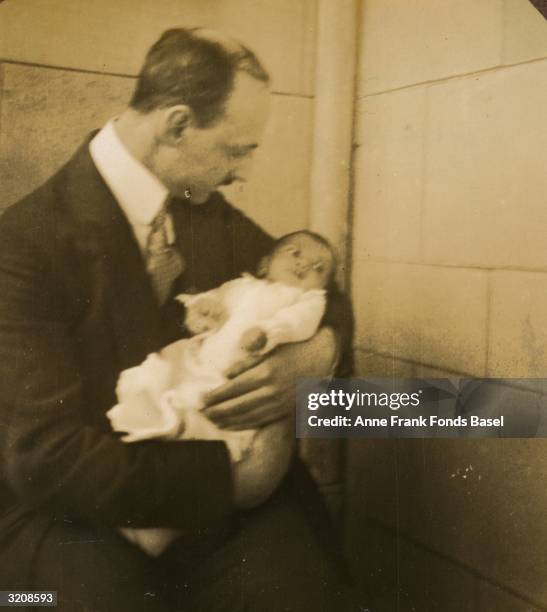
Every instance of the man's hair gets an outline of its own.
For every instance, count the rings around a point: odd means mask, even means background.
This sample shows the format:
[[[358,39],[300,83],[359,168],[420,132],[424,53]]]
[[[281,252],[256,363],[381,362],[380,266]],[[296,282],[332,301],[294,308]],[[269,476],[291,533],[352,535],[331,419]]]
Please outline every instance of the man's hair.
[[[167,30],[149,50],[139,76],[130,104],[132,108],[143,113],[180,104],[188,105],[192,109],[199,127],[204,127],[212,123],[223,115],[225,103],[232,90],[236,72],[243,72],[264,83],[269,83],[269,76],[254,53],[243,45],[234,41],[225,46],[220,42],[200,35],[200,28],[177,28]]]

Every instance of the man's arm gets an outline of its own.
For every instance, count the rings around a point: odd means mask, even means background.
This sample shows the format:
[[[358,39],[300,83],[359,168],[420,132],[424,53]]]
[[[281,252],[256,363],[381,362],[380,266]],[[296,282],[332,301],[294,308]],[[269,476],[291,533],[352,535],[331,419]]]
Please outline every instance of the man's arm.
[[[79,348],[67,312],[66,299],[48,253],[55,251],[56,234],[46,224],[37,226],[40,232],[31,232],[31,215],[9,210],[0,221],[0,448],[4,476],[23,504],[54,515],[115,526],[145,526],[200,527],[224,518],[232,506],[232,482],[229,456],[222,442],[189,441],[178,443],[150,442],[128,445],[89,423],[83,397],[82,372],[79,365]]]
[[[340,378],[347,378],[352,376],[354,367],[353,358],[353,348],[354,318],[352,306],[349,297],[335,286],[329,292],[327,303],[327,308],[320,325],[330,327],[335,331],[338,348],[338,353],[333,375]]]

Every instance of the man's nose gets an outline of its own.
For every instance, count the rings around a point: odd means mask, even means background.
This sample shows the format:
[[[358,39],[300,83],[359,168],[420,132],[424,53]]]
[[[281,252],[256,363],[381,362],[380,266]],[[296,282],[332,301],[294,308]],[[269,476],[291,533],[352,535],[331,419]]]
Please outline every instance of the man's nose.
[[[234,180],[242,182],[247,182],[251,172],[252,164],[252,159],[250,156],[244,160],[241,160],[234,169],[233,172]]]

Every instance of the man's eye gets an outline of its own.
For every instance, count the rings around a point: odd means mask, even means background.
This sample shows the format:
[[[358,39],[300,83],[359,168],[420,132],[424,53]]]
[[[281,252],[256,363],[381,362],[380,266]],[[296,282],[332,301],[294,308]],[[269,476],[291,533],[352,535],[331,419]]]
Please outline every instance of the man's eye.
[[[313,265],[313,270],[320,274],[324,272],[324,265],[320,263],[317,263]]]
[[[236,159],[242,158],[246,156],[249,152],[249,150],[247,149],[230,149],[229,152],[230,156]]]

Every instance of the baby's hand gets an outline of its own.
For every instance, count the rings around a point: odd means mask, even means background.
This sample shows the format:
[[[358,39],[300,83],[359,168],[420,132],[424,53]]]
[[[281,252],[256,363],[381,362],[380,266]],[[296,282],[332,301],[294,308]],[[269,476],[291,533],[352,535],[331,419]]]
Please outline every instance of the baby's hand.
[[[187,307],[185,322],[187,329],[194,335],[200,334],[212,330],[219,329],[225,322],[227,318],[227,314],[224,307],[219,301],[212,297],[208,296],[204,296],[199,298]]]
[[[267,336],[265,331],[261,328],[257,326],[254,326],[245,331],[242,336],[240,343],[240,347],[244,350],[253,353],[260,351],[267,345]]]

